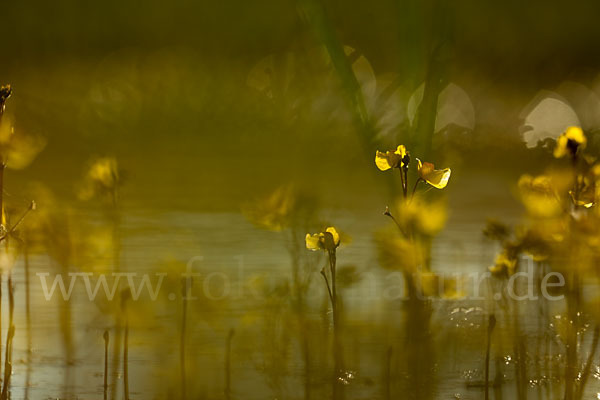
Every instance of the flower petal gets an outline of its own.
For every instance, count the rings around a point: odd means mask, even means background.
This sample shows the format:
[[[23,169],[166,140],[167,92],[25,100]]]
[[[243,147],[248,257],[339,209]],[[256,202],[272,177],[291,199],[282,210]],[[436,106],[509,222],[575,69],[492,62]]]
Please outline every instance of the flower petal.
[[[407,155],[407,151],[405,146],[403,145],[399,145],[394,153],[398,155],[402,158],[403,158]]]
[[[376,165],[381,171],[385,171],[392,168],[394,166],[390,159],[391,158],[389,152],[385,153],[378,151],[376,153],[375,161]]]
[[[319,250],[321,248],[320,243],[320,239],[319,234],[313,234],[315,235],[307,234],[306,235],[305,240],[306,244],[306,248],[310,250],[315,251]]]
[[[561,158],[567,155],[567,144],[568,140],[566,136],[562,135],[558,137],[557,141],[553,154],[555,158]]]
[[[587,139],[583,131],[580,127],[572,126],[567,129],[564,134],[568,140],[572,140],[583,147],[585,147],[586,143],[587,143]]]
[[[335,227],[328,227],[326,230],[326,232],[328,232],[332,234],[334,243],[336,247],[339,246],[340,242],[340,236]]]
[[[426,162],[424,163],[419,159],[417,159],[417,168],[419,176],[423,179],[427,179],[426,178],[429,174],[435,170],[434,165],[434,164]]]
[[[447,168],[442,170],[435,170],[428,174],[426,178],[427,183],[439,189],[443,189],[447,184],[451,174],[451,168]]]
[[[565,156],[570,153],[576,153],[578,148],[584,149],[587,143],[587,139],[583,131],[580,127],[573,126],[570,127],[558,137],[554,150],[553,154],[555,158],[561,158]]]

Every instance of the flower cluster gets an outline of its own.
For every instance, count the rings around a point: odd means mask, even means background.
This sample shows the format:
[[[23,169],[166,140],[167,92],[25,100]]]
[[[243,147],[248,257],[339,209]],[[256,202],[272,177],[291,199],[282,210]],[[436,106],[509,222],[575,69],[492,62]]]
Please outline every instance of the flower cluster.
[[[390,150],[386,152],[377,151],[375,158],[376,165],[382,172],[394,168],[400,169],[401,173],[403,189],[406,189],[408,183],[406,179],[410,161],[410,155],[404,145],[399,145],[395,151]],[[418,179],[415,185],[420,181],[423,181],[438,189],[443,189],[447,185],[451,172],[450,168],[436,170],[433,163],[423,162],[417,158],[417,167]]]
[[[434,284],[442,279],[430,270],[430,258],[431,238],[439,232],[445,224],[447,216],[445,204],[441,201],[427,201],[424,195],[417,191],[420,182],[440,190],[447,186],[451,173],[450,168],[436,169],[434,164],[416,159],[416,179],[410,195],[408,194],[409,180],[409,170],[411,158],[409,153],[404,145],[399,145],[397,149],[384,152],[377,151],[375,155],[375,163],[378,169],[382,171],[396,169],[400,171],[402,190],[402,196],[396,203],[393,214],[387,207],[384,214],[393,220],[396,229],[386,229],[376,233],[375,238],[381,266],[387,269],[402,271],[406,277],[406,282],[409,293],[418,293],[425,296],[434,295],[448,295],[449,291],[435,291],[429,290]],[[454,287],[451,282],[443,282],[446,287]]]
[[[521,176],[517,184],[517,192],[531,220],[530,224],[517,228],[512,237],[509,229],[504,227],[508,232],[503,238],[495,237],[490,233],[497,230],[489,227],[486,231],[489,237],[499,241],[502,249],[490,271],[498,276],[510,276],[518,270],[518,260],[520,255],[528,255],[535,261],[543,261],[548,263],[556,270],[566,271],[575,265],[579,271],[590,270],[600,258],[596,255],[600,247],[600,209],[597,205],[600,200],[600,162],[584,153],[588,140],[580,127],[570,127],[557,138],[553,154],[556,159],[568,158],[569,163],[565,165],[558,165],[540,175],[534,176],[527,174]],[[576,256],[577,263],[566,263]]]

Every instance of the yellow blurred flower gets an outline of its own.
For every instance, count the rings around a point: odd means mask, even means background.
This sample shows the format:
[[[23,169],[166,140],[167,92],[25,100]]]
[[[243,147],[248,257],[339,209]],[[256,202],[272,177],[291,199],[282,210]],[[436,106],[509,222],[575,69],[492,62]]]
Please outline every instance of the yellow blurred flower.
[[[587,141],[586,137],[580,127],[573,127],[566,128],[568,129],[558,137],[556,145],[554,149],[554,157],[561,158],[567,155],[576,156],[578,149],[583,149],[586,147]]]
[[[97,195],[110,194],[114,194],[120,182],[120,175],[117,160],[111,157],[104,157],[98,159],[92,163],[87,172],[85,178],[84,186],[80,192],[80,197],[85,200],[89,199]]]
[[[497,255],[495,262],[493,266],[489,267],[490,272],[496,276],[505,275],[511,276],[516,272],[517,262],[516,258],[509,256],[505,250]]]
[[[400,144],[395,151],[391,151],[383,152],[377,151],[376,153],[375,162],[377,166],[381,171],[385,171],[392,168],[401,168],[407,166],[409,162],[409,156],[405,146]]]
[[[88,177],[93,181],[106,187],[114,187],[117,183],[119,179],[118,167],[117,162],[114,158],[107,158],[109,157],[99,159],[92,165],[88,173]]]
[[[11,115],[3,115],[6,100],[11,94],[10,86],[0,88],[0,115],[2,123],[0,125],[0,162],[5,166],[12,169],[22,169],[29,165],[42,150],[46,144],[46,140],[40,136],[27,134],[24,134],[20,131],[15,132],[14,122]]]
[[[440,200],[433,202],[426,202],[422,196],[417,195],[410,199],[401,199],[398,204],[398,222],[403,228],[405,232],[414,232],[430,236],[437,234],[445,225],[447,218],[447,213],[445,203]]]
[[[417,166],[419,177],[434,187],[439,189],[443,189],[447,184],[451,174],[450,168],[446,168],[441,170],[435,170],[434,164],[426,162],[422,164],[421,160],[417,159]]]
[[[296,202],[295,192],[291,185],[280,187],[268,196],[244,207],[243,212],[247,219],[255,225],[261,228],[273,231],[280,231],[288,227],[291,221],[291,215],[294,209]]]
[[[555,188],[551,177],[544,175],[534,177],[530,175],[526,174],[521,176],[518,182],[518,187],[522,202],[530,214],[535,217],[548,217],[553,216],[561,212],[562,208],[561,203]]]
[[[306,234],[305,240],[307,249],[314,251],[320,250],[333,251],[340,245],[340,236],[335,227],[329,227],[323,232],[312,234]]]
[[[400,236],[396,230],[385,229],[375,233],[375,239],[378,255],[379,264],[384,268],[390,270],[396,270],[410,273],[416,271],[419,264],[419,260],[423,259],[422,247],[419,243]]]

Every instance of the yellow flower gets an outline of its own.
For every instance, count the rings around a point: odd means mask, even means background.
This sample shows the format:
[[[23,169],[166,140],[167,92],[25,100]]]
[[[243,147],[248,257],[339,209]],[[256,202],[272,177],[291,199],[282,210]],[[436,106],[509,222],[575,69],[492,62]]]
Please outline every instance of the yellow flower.
[[[407,166],[410,159],[407,151],[405,145],[399,145],[395,151],[391,151],[383,152],[377,151],[376,153],[375,162],[377,166],[381,171],[385,171],[392,168],[401,168]]]
[[[306,234],[305,240],[307,249],[314,251],[320,250],[333,251],[339,246],[340,242],[340,235],[334,227],[329,227],[323,232],[312,234]]]
[[[561,158],[567,155],[575,156],[579,148],[583,149],[586,147],[587,141],[586,137],[580,127],[569,127],[565,132],[561,134],[557,140],[556,146],[554,150],[554,157]]]
[[[509,276],[513,275],[516,270],[517,262],[515,258],[511,257],[504,251],[496,256],[495,264],[489,268],[490,272],[495,275],[503,275],[505,274]]]
[[[434,168],[434,164],[426,162],[422,164],[421,160],[417,159],[417,166],[419,177],[434,187],[439,189],[443,189],[447,184],[451,174],[450,168],[446,168],[441,170],[437,170]]]

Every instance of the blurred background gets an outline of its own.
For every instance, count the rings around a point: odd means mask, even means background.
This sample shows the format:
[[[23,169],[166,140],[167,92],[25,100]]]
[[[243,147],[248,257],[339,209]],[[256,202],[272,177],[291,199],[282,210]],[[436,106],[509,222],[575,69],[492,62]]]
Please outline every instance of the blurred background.
[[[89,5],[75,1],[37,4],[12,2],[3,6],[5,38],[0,72],[3,82],[12,84],[16,94],[11,101],[18,129],[46,136],[49,146],[24,174],[46,180],[65,194],[90,154],[111,153],[119,157],[131,180],[125,200],[168,208],[172,206],[200,209],[235,209],[240,198],[278,182],[305,178],[308,163],[340,171],[320,192],[329,197],[348,189],[348,179],[355,180],[357,174],[370,183],[376,175],[369,156],[363,158],[340,83],[323,48],[322,34],[307,19],[304,4],[292,2],[147,2],[143,4],[108,1]],[[517,152],[528,113],[545,98],[557,99],[538,111],[565,120],[554,125],[572,124],[575,118],[597,128],[599,54],[594,50],[600,35],[595,19],[598,5],[593,2],[559,2],[549,6],[546,2],[458,3],[403,1],[347,2],[323,2],[327,27],[341,44],[354,49],[360,83],[367,86],[366,102],[387,99],[370,110],[379,132],[391,146],[402,136],[401,126],[407,118],[408,99],[425,79],[433,47],[437,50],[435,64],[445,84],[452,83],[446,121],[469,129],[457,141],[461,152],[478,145],[496,150],[484,158],[498,171],[523,161]],[[529,122],[542,138],[545,132],[556,135],[565,128],[545,126],[534,118]],[[158,191],[153,184],[159,180],[165,185]],[[362,194],[352,192],[351,201]]]
[[[11,84],[13,92],[5,110],[17,133],[39,138],[46,146],[26,169],[6,170],[4,181],[5,200],[18,210],[35,198],[40,209],[57,213],[55,235],[72,235],[66,271],[110,271],[117,257],[123,270],[139,272],[180,271],[193,256],[205,256],[199,271],[237,273],[242,258],[244,277],[272,280],[263,303],[190,305],[190,370],[202,377],[188,387],[189,398],[300,398],[302,365],[297,344],[289,344],[277,327],[268,326],[281,348],[254,323],[261,312],[275,322],[284,313],[277,293],[278,279],[289,277],[291,239],[256,227],[243,215],[246,205],[289,183],[305,194],[320,216],[305,224],[313,233],[333,223],[353,239],[339,254],[339,262],[376,278],[380,273],[373,233],[389,222],[381,214],[399,193],[397,175],[378,172],[373,161],[375,150],[389,150],[404,142],[414,156],[453,170],[451,180],[444,192],[449,221],[432,243],[433,269],[460,272],[483,271],[493,262],[495,246],[483,240],[481,232],[490,216],[513,225],[525,214],[514,195],[517,178],[524,172],[539,173],[553,157],[548,143],[571,125],[581,126],[588,135],[589,150],[598,153],[600,122],[600,30],[597,21],[600,4],[594,1],[466,2],[402,0],[347,1],[323,0],[224,2],[195,1],[89,2],[73,1],[6,2],[0,6],[3,30],[0,84]],[[32,257],[33,359],[26,361],[27,341],[17,333],[25,318],[17,314],[14,398],[98,398],[102,391],[103,332],[113,324],[103,309],[76,296],[68,315],[44,300],[34,273],[50,271],[60,257],[44,251]],[[481,385],[471,389],[464,382],[480,381],[485,332],[484,311],[478,304],[443,304],[438,315],[436,345],[445,355],[425,368],[437,373],[433,389],[414,398],[481,398]],[[140,311],[131,347],[131,398],[181,398],[177,374],[178,321],[181,303],[162,299],[161,305]],[[353,295],[346,299],[353,331],[348,358],[349,398],[387,398],[380,388],[381,363],[401,321],[397,307]],[[108,156],[118,160],[122,186],[119,190],[119,249],[101,234],[117,225],[100,206],[80,201],[78,192],[92,159]],[[230,328],[234,328],[232,388],[223,395],[223,357]],[[322,398],[328,387],[318,371],[310,384],[314,398]],[[16,265],[17,309],[24,303],[22,261]],[[326,300],[318,297],[307,313],[326,320]],[[324,326],[310,326],[311,340],[317,350]],[[27,394],[23,372],[32,368],[32,390]],[[308,259],[316,282],[322,260]],[[411,376],[397,372],[395,391]],[[256,337],[263,338],[271,352],[256,346]],[[147,377],[158,377],[175,383],[161,385]],[[62,347],[72,352],[65,368]],[[328,365],[321,355],[314,369]]]

